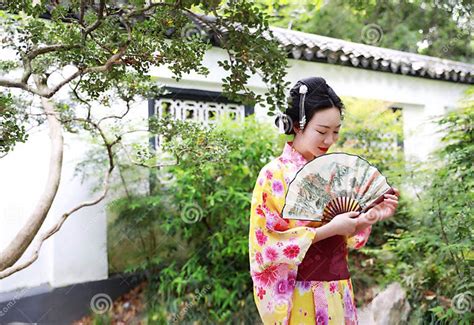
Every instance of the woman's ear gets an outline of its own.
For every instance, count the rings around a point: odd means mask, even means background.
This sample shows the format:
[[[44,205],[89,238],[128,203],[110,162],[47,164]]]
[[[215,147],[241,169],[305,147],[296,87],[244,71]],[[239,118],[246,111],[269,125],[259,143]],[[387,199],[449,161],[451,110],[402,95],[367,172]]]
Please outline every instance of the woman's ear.
[[[296,135],[297,134],[301,133],[301,131],[298,125],[294,125],[293,128],[293,129]]]

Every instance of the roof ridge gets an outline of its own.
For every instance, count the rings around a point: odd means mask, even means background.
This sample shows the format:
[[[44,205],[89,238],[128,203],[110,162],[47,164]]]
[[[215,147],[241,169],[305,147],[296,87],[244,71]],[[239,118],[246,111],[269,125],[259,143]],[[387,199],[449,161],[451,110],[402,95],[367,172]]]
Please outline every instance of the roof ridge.
[[[351,66],[356,68],[386,72],[424,78],[469,84],[474,84],[474,64],[446,59],[371,45],[344,40],[326,36],[287,29],[275,26],[270,26],[269,30],[273,34],[273,38],[287,50],[288,57],[299,60],[322,62],[337,65]],[[212,35],[214,33],[207,29],[203,21],[215,19],[211,16],[200,15],[200,19],[193,19],[194,23],[202,30]],[[270,35],[266,32],[263,36],[268,39]],[[214,45],[219,46],[218,41]]]
[[[443,58],[416,53],[399,50],[390,48],[376,46],[368,44],[355,42],[323,35],[316,34],[295,30],[274,26],[270,26],[271,31],[275,30],[287,33],[294,33],[303,35],[309,37],[315,37],[323,39],[327,39],[329,41],[333,41],[348,44],[352,44],[355,46],[360,46],[369,49],[388,51],[395,53],[398,53],[402,55],[416,56],[422,58],[429,59],[435,61],[439,61],[445,63],[449,63],[463,65],[474,69],[474,64],[469,63],[465,62],[452,60]]]

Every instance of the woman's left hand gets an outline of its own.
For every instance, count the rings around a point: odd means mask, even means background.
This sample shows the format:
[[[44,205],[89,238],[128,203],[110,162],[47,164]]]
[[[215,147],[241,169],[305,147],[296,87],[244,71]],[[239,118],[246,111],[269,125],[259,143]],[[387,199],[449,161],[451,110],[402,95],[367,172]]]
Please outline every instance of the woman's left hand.
[[[361,218],[360,223],[373,224],[378,221],[384,220],[394,215],[398,204],[399,191],[394,187],[395,195],[389,194],[384,194],[384,201],[372,208],[364,214],[358,217]]]

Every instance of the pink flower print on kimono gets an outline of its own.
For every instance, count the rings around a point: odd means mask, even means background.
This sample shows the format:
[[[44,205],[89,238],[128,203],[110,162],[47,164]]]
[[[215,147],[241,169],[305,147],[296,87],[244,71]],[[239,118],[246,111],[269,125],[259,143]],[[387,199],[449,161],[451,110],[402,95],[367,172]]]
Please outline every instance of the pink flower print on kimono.
[[[257,252],[255,256],[256,260],[258,264],[263,264],[264,262],[262,254],[259,252]]]
[[[273,177],[273,173],[269,170],[268,169],[265,173],[266,178],[267,180],[271,180]]]
[[[363,247],[367,242],[369,238],[371,232],[372,226],[370,226],[349,237],[346,238],[346,241],[348,248],[355,249],[359,249]]]
[[[283,183],[279,180],[274,180],[272,183],[272,194],[277,197],[280,197],[284,195],[284,188]]]
[[[296,281],[298,266],[303,259],[315,236],[315,227],[321,226],[309,221],[291,220],[283,219],[281,215],[288,187],[294,176],[307,162],[304,157],[292,148],[292,143],[288,141],[281,156],[271,161],[260,171],[252,194],[249,233],[249,249],[250,269],[254,290],[254,300],[261,318],[264,324],[287,325],[291,322],[297,324],[326,324],[330,322],[344,324],[357,324],[357,313],[350,279],[346,279],[331,281]],[[365,245],[371,232],[371,226],[345,239],[349,248],[359,249]]]
[[[291,147],[291,143],[287,143],[282,156],[273,160],[262,169],[258,177],[252,196],[252,200],[249,233],[249,249],[250,271],[254,286],[254,297],[260,316],[265,324],[284,324],[288,322],[292,296],[296,283],[296,274],[298,266],[304,257],[315,236],[315,228],[308,227],[303,224],[297,225],[294,220],[286,220],[281,217],[281,212],[284,204],[288,183],[298,169],[302,167],[305,162],[304,158]]]
[[[343,299],[344,303],[344,310],[345,312],[344,316],[346,324],[357,324],[357,320],[355,303],[351,295],[350,289],[347,286],[344,291],[344,295]]]
[[[330,293],[333,294],[335,294],[337,291],[337,281],[331,281],[329,284]]]
[[[298,245],[287,245],[283,251],[283,252],[289,259],[293,259],[297,257],[300,251],[300,249]]]
[[[273,266],[266,267],[263,271],[259,272],[254,272],[253,277],[256,283],[260,286],[269,288],[268,287],[276,282],[278,278],[278,274],[279,270],[277,265],[271,265]]]
[[[275,248],[271,247],[267,247],[266,249],[265,247],[265,252],[264,252],[266,259],[270,262],[274,262],[278,257],[278,252]]]
[[[261,229],[258,229],[255,234],[256,234],[256,238],[259,245],[262,246],[264,245],[267,240],[268,237],[265,235]]]
[[[277,295],[278,298],[290,298],[296,285],[296,273],[297,272],[294,271],[290,272],[287,279],[280,279],[276,284],[275,291]]]

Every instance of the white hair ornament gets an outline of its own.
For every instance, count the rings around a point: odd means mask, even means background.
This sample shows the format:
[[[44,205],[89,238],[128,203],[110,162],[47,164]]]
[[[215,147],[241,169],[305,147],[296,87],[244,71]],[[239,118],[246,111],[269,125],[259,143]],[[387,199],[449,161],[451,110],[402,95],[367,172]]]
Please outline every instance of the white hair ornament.
[[[299,122],[300,130],[303,131],[306,123],[306,119],[304,106],[304,102],[306,94],[308,90],[307,86],[303,84],[299,87],[300,100],[299,105],[300,112],[299,110],[299,118],[300,116]]]

